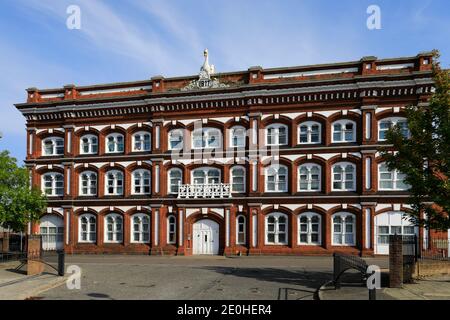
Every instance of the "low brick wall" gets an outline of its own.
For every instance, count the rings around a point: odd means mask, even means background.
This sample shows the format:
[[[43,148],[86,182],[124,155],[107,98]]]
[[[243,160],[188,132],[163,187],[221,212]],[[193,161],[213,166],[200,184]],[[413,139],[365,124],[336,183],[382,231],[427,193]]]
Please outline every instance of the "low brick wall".
[[[437,275],[450,274],[450,261],[430,260],[419,260],[416,264],[414,270],[414,275],[417,277],[424,277]]]

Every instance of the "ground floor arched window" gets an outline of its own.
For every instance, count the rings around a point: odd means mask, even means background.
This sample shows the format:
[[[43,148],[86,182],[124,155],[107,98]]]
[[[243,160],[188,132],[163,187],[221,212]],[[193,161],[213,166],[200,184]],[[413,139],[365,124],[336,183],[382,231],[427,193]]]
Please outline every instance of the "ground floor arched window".
[[[303,213],[298,217],[299,243],[301,245],[321,245],[321,218],[319,214],[311,212],[306,212],[308,213]]]
[[[131,241],[135,243],[149,243],[150,241],[150,219],[149,215],[140,213],[136,214],[135,214],[131,217],[132,235],[132,239]]]
[[[355,215],[350,213],[344,212],[333,214],[332,219],[332,223],[333,227],[332,232],[333,245],[346,245],[350,246],[355,245],[355,227],[356,219]]]
[[[276,213],[271,213],[266,216],[266,244],[283,245],[287,244],[288,240],[288,219],[286,214],[280,213],[274,212]]]

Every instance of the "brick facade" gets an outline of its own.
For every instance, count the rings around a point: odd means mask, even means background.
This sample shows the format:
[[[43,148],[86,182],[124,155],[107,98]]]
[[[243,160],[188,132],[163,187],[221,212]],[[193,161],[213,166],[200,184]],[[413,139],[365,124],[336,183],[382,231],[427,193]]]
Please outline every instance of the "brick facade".
[[[368,255],[375,254],[376,235],[375,216],[392,211],[406,211],[407,191],[378,191],[378,164],[383,161],[378,150],[386,144],[378,139],[378,123],[385,118],[404,116],[402,109],[409,104],[419,105],[428,101],[432,90],[431,54],[421,54],[415,57],[388,59],[364,58],[359,61],[325,65],[271,69],[253,67],[245,71],[211,75],[224,85],[214,88],[185,89],[197,76],[173,78],[154,77],[146,81],[80,87],[69,84],[62,89],[28,89],[28,102],[15,105],[27,119],[27,163],[33,185],[42,189],[42,177],[47,173],[61,173],[64,177],[64,193],[49,197],[49,210],[42,215],[54,215],[60,218],[64,233],[60,240],[68,252],[100,253],[193,254],[194,242],[194,223],[206,219],[216,222],[218,227],[219,254],[331,254],[336,251]],[[218,168],[222,184],[231,183],[230,171],[236,164],[245,168],[245,192],[233,193],[231,198],[202,198],[182,199],[168,192],[168,171],[174,168],[182,169],[182,184],[192,184],[192,170],[205,167]],[[192,149],[192,132],[200,126],[219,129],[222,135],[221,148],[212,151]],[[355,191],[333,191],[333,165],[342,162],[353,164],[355,169]],[[346,245],[333,244],[333,215],[341,212],[353,215],[353,229],[346,237],[355,239]],[[305,245],[300,240],[300,214],[315,213],[319,218],[319,239],[315,245]],[[299,191],[299,166],[307,163],[320,165],[320,189],[311,192]],[[265,170],[275,162],[287,167],[287,190],[283,192],[267,192]],[[287,230],[283,244],[268,244],[267,231],[268,216],[274,212],[285,214]],[[354,123],[354,142],[333,142],[333,122],[347,119]],[[133,243],[133,216],[139,213],[149,216],[149,242]],[[304,144],[299,141],[299,125],[307,120],[320,124],[320,143]],[[267,126],[281,124],[287,127],[287,143],[274,150],[267,147]],[[117,244],[106,241],[106,218],[112,212],[122,217],[122,238]],[[149,170],[151,178],[150,194],[133,195],[133,172],[138,169]],[[123,195],[105,195],[106,174],[110,169],[123,173]],[[80,241],[80,217],[87,214],[95,217],[95,239],[91,244]],[[97,178],[97,193],[92,196],[80,195],[80,175],[87,171],[94,172]],[[169,147],[169,132],[176,129],[184,131],[182,158],[175,158]],[[63,138],[64,155],[44,156],[42,144],[46,138]],[[230,129],[237,125],[246,128],[245,149],[230,148]],[[151,151],[133,151],[133,134],[147,131],[151,137]],[[124,136],[124,152],[108,153],[106,138],[114,132]],[[81,138],[89,134],[98,138],[98,152],[94,154],[81,154]],[[245,243],[237,243],[237,218],[240,214],[245,217]],[[175,242],[168,243],[168,216],[175,216]],[[38,224],[31,227],[33,233],[41,232]]]

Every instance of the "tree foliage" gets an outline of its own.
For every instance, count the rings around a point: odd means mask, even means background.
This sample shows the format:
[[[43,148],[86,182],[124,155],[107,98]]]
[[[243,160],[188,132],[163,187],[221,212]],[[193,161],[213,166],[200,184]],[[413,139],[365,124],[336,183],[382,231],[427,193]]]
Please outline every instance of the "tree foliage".
[[[0,154],[0,226],[4,227],[8,227],[16,231],[23,231],[28,222],[37,221],[42,213],[46,211],[46,200],[41,191],[35,188],[30,188],[28,169],[17,166],[16,159],[10,156],[8,151],[2,151]]]
[[[405,109],[410,133],[409,137],[403,137],[400,128],[395,126],[388,131],[387,136],[388,143],[393,145],[394,152],[388,147],[382,153],[390,170],[396,169],[406,175],[406,181],[410,186],[410,191],[409,203],[412,208],[409,219],[417,225],[438,230],[446,230],[450,228],[449,214],[450,210],[450,157],[450,98],[449,75],[448,70],[442,70],[438,61],[439,53],[434,51],[433,67],[434,91],[429,103],[421,104],[417,106],[409,106]],[[426,214],[421,216],[421,211]]]

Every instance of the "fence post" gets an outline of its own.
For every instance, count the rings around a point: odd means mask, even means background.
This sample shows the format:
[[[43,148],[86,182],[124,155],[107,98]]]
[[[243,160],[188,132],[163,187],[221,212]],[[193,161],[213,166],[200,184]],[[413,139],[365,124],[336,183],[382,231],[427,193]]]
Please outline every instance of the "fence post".
[[[333,280],[335,287],[335,289],[340,289],[341,286],[339,274],[340,274],[340,256],[335,253],[333,253],[334,270]]]
[[[60,276],[64,276],[65,272],[65,254],[64,250],[60,250],[56,253],[58,253],[58,275]]]
[[[389,238],[389,286],[392,288],[401,288],[403,283],[403,240],[401,235],[390,235]]]

